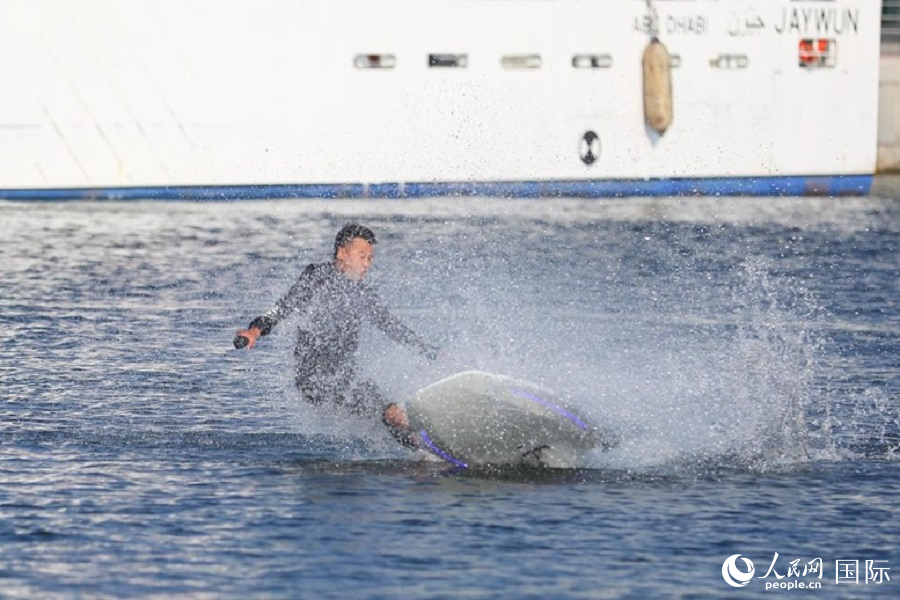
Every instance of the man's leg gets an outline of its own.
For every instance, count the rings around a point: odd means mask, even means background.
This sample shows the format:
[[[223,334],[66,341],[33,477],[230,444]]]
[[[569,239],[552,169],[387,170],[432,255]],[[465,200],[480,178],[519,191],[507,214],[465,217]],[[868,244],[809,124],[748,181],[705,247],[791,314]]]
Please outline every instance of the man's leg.
[[[330,374],[326,376],[309,368],[309,364],[298,360],[295,382],[298,389],[305,400],[313,405],[330,404],[343,408],[352,414],[371,418],[381,413],[382,421],[390,433],[401,445],[413,449],[419,448],[419,444],[411,429],[406,413],[395,403],[388,404],[376,385],[371,380],[352,381],[355,374],[352,369],[342,369],[339,374]]]
[[[381,409],[387,402],[378,388],[372,381],[368,380],[350,381],[352,382],[342,400],[346,409],[353,414],[360,416],[372,418],[376,416],[380,413]]]
[[[295,384],[303,399],[307,402],[314,405],[334,405],[342,392],[338,385],[339,381],[332,373],[333,369],[326,355],[315,351],[310,336],[302,330],[298,334],[297,344],[294,349],[295,365]]]
[[[305,401],[313,405],[340,406],[348,386],[344,380],[332,374],[314,371],[303,364],[298,364],[295,374],[296,387]]]
[[[394,403],[388,403],[376,385],[371,380],[362,380],[355,383],[349,395],[350,409],[352,413],[367,416],[373,416],[381,413],[382,421],[392,435],[401,445],[413,449],[418,448],[418,443],[412,431],[407,417],[403,409]]]

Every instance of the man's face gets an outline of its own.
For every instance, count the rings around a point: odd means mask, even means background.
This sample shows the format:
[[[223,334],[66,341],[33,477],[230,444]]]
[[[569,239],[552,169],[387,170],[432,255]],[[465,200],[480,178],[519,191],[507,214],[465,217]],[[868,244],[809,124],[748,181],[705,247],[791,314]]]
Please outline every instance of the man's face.
[[[338,249],[336,257],[336,266],[340,272],[354,279],[362,280],[371,265],[373,258],[373,245],[361,238],[353,238],[351,241]]]

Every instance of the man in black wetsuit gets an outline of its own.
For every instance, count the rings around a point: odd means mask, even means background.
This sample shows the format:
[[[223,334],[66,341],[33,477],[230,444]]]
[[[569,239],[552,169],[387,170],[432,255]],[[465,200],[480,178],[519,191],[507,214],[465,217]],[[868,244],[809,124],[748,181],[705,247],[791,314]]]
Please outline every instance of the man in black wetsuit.
[[[238,331],[234,341],[236,347],[252,348],[259,337],[267,335],[282,319],[295,314],[300,317],[295,355],[296,361],[296,384],[304,399],[313,404],[334,404],[356,415],[375,416],[381,411],[383,421],[395,437],[407,446],[414,446],[405,413],[396,404],[387,403],[373,382],[356,378],[355,359],[360,328],[364,319],[370,321],[392,339],[417,349],[430,359],[436,358],[437,350],[390,313],[375,290],[363,281],[373,259],[374,233],[363,225],[344,225],[335,238],[333,262],[308,265],[295,283],[270,311],[253,319],[247,329]]]

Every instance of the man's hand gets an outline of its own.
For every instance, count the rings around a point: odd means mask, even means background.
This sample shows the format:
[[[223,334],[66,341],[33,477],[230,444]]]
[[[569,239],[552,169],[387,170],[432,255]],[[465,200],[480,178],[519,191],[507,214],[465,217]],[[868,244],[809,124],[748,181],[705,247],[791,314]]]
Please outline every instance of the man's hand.
[[[256,341],[260,334],[260,330],[256,327],[243,330],[237,332],[233,341],[235,348],[240,349],[246,348],[249,349],[255,345]]]
[[[382,419],[391,434],[399,443],[408,448],[415,449],[419,448],[420,444],[419,440],[411,428],[408,416],[404,410],[394,403],[390,403],[383,411]]]

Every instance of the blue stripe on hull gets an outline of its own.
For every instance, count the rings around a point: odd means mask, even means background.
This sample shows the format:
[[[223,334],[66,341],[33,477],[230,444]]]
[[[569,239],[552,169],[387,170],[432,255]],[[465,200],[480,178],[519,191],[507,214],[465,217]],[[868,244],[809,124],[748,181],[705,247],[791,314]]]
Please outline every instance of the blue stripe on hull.
[[[869,193],[873,177],[869,175],[850,175],[846,176],[735,177],[628,180],[592,180],[493,182],[459,182],[360,184],[301,184],[221,185],[30,189],[0,189],[0,199],[23,201],[128,200],[226,201],[261,199],[328,199],[361,198],[392,199],[456,196],[480,196],[514,198],[576,197],[597,198],[664,196],[825,196],[862,195]]]

